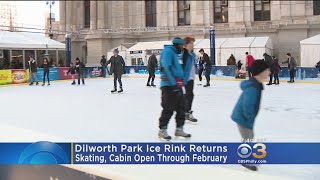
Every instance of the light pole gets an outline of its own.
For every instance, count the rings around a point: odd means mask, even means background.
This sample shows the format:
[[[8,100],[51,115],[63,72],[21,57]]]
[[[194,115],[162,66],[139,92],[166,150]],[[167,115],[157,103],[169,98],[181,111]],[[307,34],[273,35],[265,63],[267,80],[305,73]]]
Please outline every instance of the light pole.
[[[52,8],[55,2],[55,0],[50,0],[52,1],[46,1],[47,6],[48,5],[50,9],[50,13],[49,17],[50,21],[49,30],[49,36],[51,40],[53,38],[52,29],[52,15],[51,11],[52,13]]]

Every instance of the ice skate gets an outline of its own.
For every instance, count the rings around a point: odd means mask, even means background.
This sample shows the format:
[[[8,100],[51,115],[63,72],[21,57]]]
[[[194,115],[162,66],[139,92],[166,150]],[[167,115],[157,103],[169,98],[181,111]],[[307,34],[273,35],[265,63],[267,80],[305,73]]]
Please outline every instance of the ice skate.
[[[112,91],[111,89],[111,93],[113,93],[117,92],[117,89],[115,87]]]
[[[119,89],[118,93],[123,93],[123,89],[121,87],[120,90]]]
[[[194,117],[192,113],[194,112],[192,111],[188,112],[185,114],[186,121],[187,120],[189,120],[191,122],[198,122],[198,120]]]
[[[50,86],[50,84],[49,82],[47,86]]]
[[[151,87],[155,87],[157,86],[153,84],[155,83],[151,83]]]
[[[185,133],[183,130],[183,128],[176,128],[175,135],[175,136],[179,137],[190,138],[191,136],[191,134]]]
[[[167,130],[168,129],[160,129],[158,133],[158,137],[160,138],[168,141],[172,139],[170,135],[168,135]]]
[[[36,81],[36,85],[39,85],[38,81],[37,83]]]
[[[29,86],[33,85],[33,83],[32,81],[29,85],[31,85]]]
[[[152,87],[151,86],[148,82],[146,86],[148,87]]]
[[[45,83],[43,83],[42,86],[45,86]]]
[[[249,170],[253,171],[257,171],[258,170],[257,166],[253,166],[244,164],[242,164],[242,166]]]
[[[207,84],[202,87],[210,87],[210,83],[207,83]]]
[[[71,85],[75,85],[76,83],[74,80]]]

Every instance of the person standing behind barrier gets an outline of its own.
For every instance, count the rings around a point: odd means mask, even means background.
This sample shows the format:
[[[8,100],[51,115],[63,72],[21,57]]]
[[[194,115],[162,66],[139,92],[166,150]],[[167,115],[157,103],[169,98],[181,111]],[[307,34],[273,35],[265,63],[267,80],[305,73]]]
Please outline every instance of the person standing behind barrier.
[[[274,61],[274,82],[273,84],[279,85],[279,73],[282,69],[280,65],[279,66],[279,62],[277,58],[273,57]]]
[[[246,54],[246,65],[248,73],[249,78],[252,77],[252,66],[255,59],[254,58],[251,54],[250,56],[248,52],[244,53]]]
[[[200,83],[197,85],[202,85],[202,76],[204,69],[204,64],[203,57],[199,57],[198,66],[198,74]]]
[[[33,84],[35,80],[37,86],[39,83],[38,84],[37,73],[37,65],[35,59],[34,60],[33,56],[29,56],[30,60],[28,61],[28,65],[27,69],[29,69],[30,79],[30,84],[28,85],[33,85]]]
[[[289,79],[288,83],[292,83],[296,82],[294,81],[296,66],[297,68],[297,64],[295,60],[291,55],[290,53],[287,53],[287,58],[289,59],[281,64],[285,64],[288,63],[288,68],[290,72],[290,81]]]
[[[76,71],[78,75],[78,85],[80,85],[80,77],[82,80],[82,84],[85,85],[84,77],[85,71],[85,66],[83,62],[81,62],[79,58],[76,58]]]
[[[209,87],[210,85],[210,76],[212,67],[211,62],[209,56],[205,53],[203,49],[200,49],[199,53],[202,55],[204,63],[205,63],[205,75],[207,82],[204,86],[205,87]]]
[[[110,92],[113,93],[117,91],[117,80],[119,83],[120,89],[118,92],[118,93],[122,93],[123,91],[122,82],[121,78],[122,76],[125,72],[125,62],[123,58],[119,54],[118,48],[113,51],[114,55],[114,56],[111,57],[107,63],[107,65],[111,63],[110,72],[109,74],[114,76],[114,89]]]
[[[147,66],[149,74],[148,80],[147,83],[147,87],[153,86],[151,87],[156,87],[156,85],[154,85],[155,75],[155,71],[158,65],[158,61],[157,60],[156,55],[154,52],[149,58],[148,62],[148,66]],[[151,79],[151,86],[149,83]]]
[[[107,63],[105,56],[106,55],[102,55],[102,59],[101,59],[100,63],[102,67],[103,75],[104,79],[106,76],[106,68],[107,70],[106,65],[106,61]]]
[[[44,61],[42,65],[44,75],[43,73],[43,82],[42,86],[46,85],[45,84],[45,79],[47,76],[48,86],[50,85],[49,74],[50,69],[50,65],[47,58],[44,58]]]

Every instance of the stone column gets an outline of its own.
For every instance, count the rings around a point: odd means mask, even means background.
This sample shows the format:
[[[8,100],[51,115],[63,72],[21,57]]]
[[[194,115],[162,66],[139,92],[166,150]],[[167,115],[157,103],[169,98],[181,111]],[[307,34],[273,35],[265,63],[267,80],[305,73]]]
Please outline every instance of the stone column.
[[[73,14],[72,15],[73,10],[72,3],[74,2],[70,1],[65,1],[66,5],[66,17],[65,15],[66,19],[66,31],[71,31],[71,27],[73,23],[72,24],[72,20]]]
[[[98,11],[97,15],[98,13],[97,24],[97,28],[99,29],[103,28],[101,29],[105,28],[105,15],[104,17],[105,13],[105,1],[97,1],[98,7]]]
[[[91,1],[90,2],[90,29],[95,30],[97,29],[97,1],[95,0]]]
[[[66,29],[65,30],[66,26],[65,28],[66,20],[66,1],[60,1],[59,3],[59,7],[60,19],[59,21],[60,31],[65,31]]]

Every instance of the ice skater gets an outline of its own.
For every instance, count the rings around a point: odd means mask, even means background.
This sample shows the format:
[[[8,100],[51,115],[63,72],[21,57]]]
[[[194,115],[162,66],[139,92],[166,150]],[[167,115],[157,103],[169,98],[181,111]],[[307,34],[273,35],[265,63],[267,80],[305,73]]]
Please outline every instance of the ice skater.
[[[100,63],[102,67],[103,75],[104,78],[106,78],[107,74],[107,70],[106,61],[107,63],[105,56],[106,55],[102,55],[102,59],[101,59]]]
[[[247,52],[245,53],[246,55],[246,70],[247,68],[249,78],[252,77],[252,71],[251,68],[252,70],[252,65],[255,59],[254,58],[254,57]]]
[[[42,65],[43,71],[43,82],[42,86],[46,85],[45,84],[45,79],[47,76],[48,86],[50,86],[50,81],[49,77],[50,65],[47,58],[44,58],[44,61]]]
[[[274,84],[272,82],[274,74],[274,61],[272,57],[266,53],[263,54],[263,55],[266,63],[268,64],[270,72],[270,76],[269,83],[265,85],[270,85]]]
[[[155,71],[158,65],[158,61],[156,57],[156,53],[154,53],[149,57],[148,64],[147,68],[148,68],[149,75],[147,83],[147,85],[145,86],[150,87],[156,87],[155,83],[154,85],[155,75]],[[151,79],[151,84],[149,84],[150,82]]]
[[[75,68],[76,66],[76,71],[78,75],[78,85],[80,85],[80,77],[82,80],[82,84],[85,85],[84,77],[85,73],[85,66],[83,62],[81,62],[79,58],[76,58],[76,64]]]
[[[265,61],[261,60],[255,60],[252,65],[251,71],[253,76],[246,80],[241,83],[241,88],[243,91],[235,107],[231,116],[232,120],[237,123],[238,128],[243,142],[253,142],[254,134],[253,129],[255,120],[260,108],[261,98],[263,87],[263,81],[268,78],[270,74],[270,70],[268,69],[268,65]],[[248,165],[244,164],[243,166],[252,171],[257,171],[257,167],[252,165]]]
[[[290,72],[290,81],[289,79],[288,83],[294,83],[295,81],[294,82],[296,68],[297,66],[297,64],[295,60],[291,55],[292,54],[288,53],[286,54],[288,59],[286,59],[288,60],[282,63],[283,64],[289,63],[288,64],[288,68]]]
[[[38,84],[37,73],[37,65],[35,59],[34,60],[33,56],[29,56],[28,66],[27,69],[29,69],[30,79],[30,84],[28,85],[33,85],[33,84],[35,81],[37,86],[39,83]]]
[[[176,112],[176,127],[175,136],[187,137],[191,137],[191,134],[185,133],[183,128],[185,121],[185,104],[184,100],[183,91],[184,81],[183,83],[184,73],[182,67],[182,60],[177,58],[182,51],[185,41],[178,37],[177,37],[172,40],[172,45],[165,46],[163,51],[160,57],[160,71],[161,79],[160,86],[162,95],[161,96],[161,105],[163,109],[161,115],[159,119],[159,128],[158,137],[167,140],[171,140],[171,136],[167,133],[168,124],[174,112]]]
[[[67,73],[67,76],[70,72],[73,81],[71,85],[75,85],[76,84],[75,79],[76,70],[73,63],[71,61],[69,69]]]
[[[279,72],[283,70],[282,69],[277,58],[275,56],[274,59],[274,83],[272,84],[279,85]]]
[[[197,122],[198,120],[193,116],[192,105],[194,97],[193,88],[194,90],[194,80],[196,72],[196,56],[193,50],[195,39],[191,37],[185,37],[184,40],[186,44],[183,53],[183,59],[188,59],[187,60],[185,64],[185,60],[183,61],[184,63],[184,69],[185,75],[184,79],[185,89],[185,95],[184,93],[186,106],[185,113],[185,119],[190,121],[193,122]]]
[[[200,83],[197,85],[202,85],[202,76],[204,69],[204,62],[202,58],[203,57],[199,57],[199,60],[197,64],[198,66],[198,75]]]
[[[203,86],[205,87],[209,87],[210,85],[210,76],[212,67],[211,62],[209,56],[205,53],[203,49],[200,49],[199,53],[202,55],[204,63],[205,63],[205,75],[207,83]]]
[[[119,51],[120,50],[116,49],[112,52],[115,54],[108,60],[110,61],[107,61],[107,65],[110,64],[111,64],[110,70],[109,74],[114,76],[114,89],[110,92],[113,93],[117,92],[117,80],[119,83],[120,89],[118,92],[118,93],[122,93],[123,91],[122,81],[121,79],[123,74],[125,74],[125,62],[123,58],[119,55]]]

